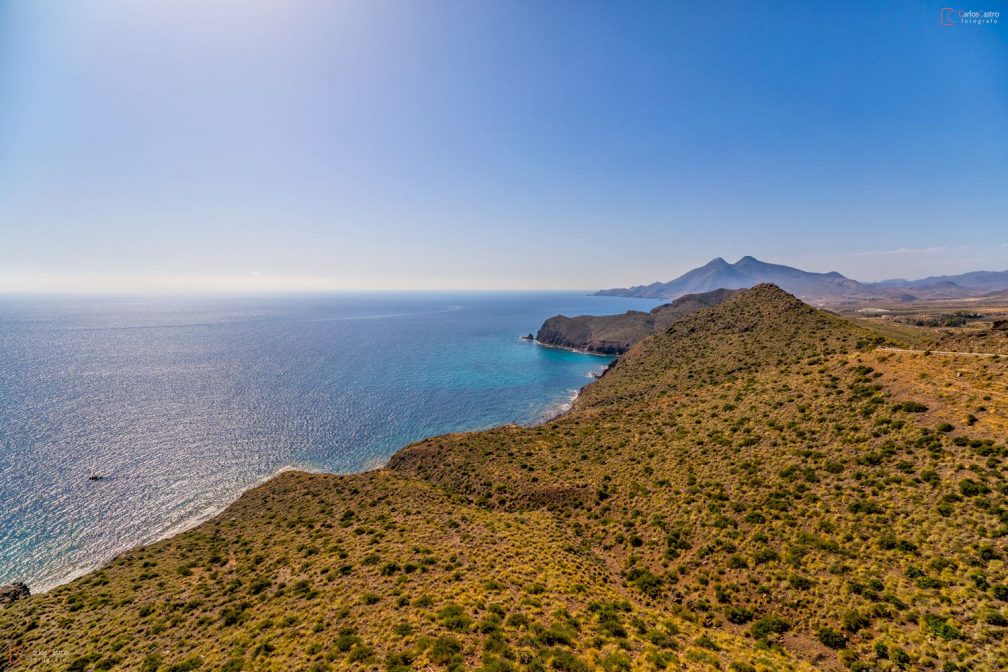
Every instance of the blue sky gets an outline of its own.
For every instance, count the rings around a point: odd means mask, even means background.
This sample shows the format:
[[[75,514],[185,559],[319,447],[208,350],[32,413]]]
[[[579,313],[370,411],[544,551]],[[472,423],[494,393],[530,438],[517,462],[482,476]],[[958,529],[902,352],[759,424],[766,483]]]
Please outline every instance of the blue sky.
[[[715,256],[757,258],[869,280],[1008,267],[1008,4],[976,6],[1006,14],[999,25],[942,27],[939,3],[714,3],[492,2],[112,1],[8,0],[0,3],[0,291],[216,291],[220,290],[594,288],[667,280]]]

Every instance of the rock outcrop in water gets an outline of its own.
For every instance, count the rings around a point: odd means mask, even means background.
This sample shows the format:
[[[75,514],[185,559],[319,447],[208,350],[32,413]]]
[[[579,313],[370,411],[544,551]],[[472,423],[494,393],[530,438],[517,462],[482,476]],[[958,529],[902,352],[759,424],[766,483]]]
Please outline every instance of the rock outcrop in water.
[[[616,355],[624,353],[637,341],[664,330],[675,321],[705,307],[716,305],[736,294],[741,290],[718,289],[713,291],[683,296],[673,302],[656,307],[649,312],[631,311],[619,315],[570,317],[559,315],[549,318],[539,330],[535,340],[546,345],[570,348],[599,354]]]
[[[0,604],[7,604],[30,596],[30,591],[27,585],[21,582],[12,583],[0,586]]]

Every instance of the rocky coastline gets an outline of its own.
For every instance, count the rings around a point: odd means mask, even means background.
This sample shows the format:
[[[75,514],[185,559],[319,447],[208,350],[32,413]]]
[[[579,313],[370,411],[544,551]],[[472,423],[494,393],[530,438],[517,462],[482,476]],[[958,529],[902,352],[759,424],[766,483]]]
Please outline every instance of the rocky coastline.
[[[546,320],[537,332],[535,340],[542,345],[561,347],[592,354],[618,356],[624,353],[638,341],[666,329],[674,322],[702,308],[716,305],[737,294],[740,290],[717,289],[709,292],[686,295],[670,303],[660,305],[648,312],[632,310],[622,314],[599,316],[585,315],[573,317],[558,314]]]

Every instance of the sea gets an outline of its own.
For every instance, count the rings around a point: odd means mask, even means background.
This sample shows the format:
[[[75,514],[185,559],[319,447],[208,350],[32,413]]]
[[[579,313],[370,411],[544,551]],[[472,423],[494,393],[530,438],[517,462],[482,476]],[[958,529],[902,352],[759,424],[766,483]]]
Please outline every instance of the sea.
[[[565,293],[384,293],[226,298],[0,298],[0,584],[24,580],[34,592],[45,591],[104,564],[120,552],[180,532],[216,514],[247,489],[286,469],[347,473],[378,468],[400,447],[427,436],[512,423],[534,424],[566,410],[581,387],[608,364],[609,358],[550,348],[519,339],[554,314],[606,314],[654,307],[657,301]]]

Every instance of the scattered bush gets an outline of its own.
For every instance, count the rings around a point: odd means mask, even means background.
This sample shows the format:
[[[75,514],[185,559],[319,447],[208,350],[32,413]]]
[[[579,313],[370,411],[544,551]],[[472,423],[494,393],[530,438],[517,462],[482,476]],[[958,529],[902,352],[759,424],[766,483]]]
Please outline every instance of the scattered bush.
[[[460,632],[467,631],[470,627],[472,623],[472,619],[466,614],[462,607],[454,603],[450,603],[443,608],[438,613],[438,617],[444,627],[450,630]]]
[[[870,625],[870,621],[867,616],[856,610],[849,610],[843,614],[842,620],[844,629],[851,633],[855,633],[862,629],[866,628]]]
[[[352,663],[366,663],[372,661],[374,657],[374,652],[371,647],[364,645],[357,645],[349,652],[348,661]]]
[[[739,625],[750,622],[754,617],[752,610],[746,607],[740,606],[734,606],[725,608],[725,618],[731,623]]]
[[[954,640],[962,638],[962,633],[960,629],[939,616],[932,614],[927,614],[924,619],[928,630],[934,635],[945,640]]]
[[[645,568],[636,567],[628,572],[627,577],[628,581],[636,588],[649,597],[657,597],[661,594],[663,582],[661,578]]]
[[[757,639],[765,639],[771,635],[776,634],[782,634],[790,629],[790,624],[785,620],[774,615],[769,615],[758,620],[751,626],[750,631],[753,637]]]
[[[846,636],[828,627],[822,627],[817,631],[817,636],[820,642],[831,649],[844,649],[847,645]]]
[[[432,645],[430,652],[430,658],[432,662],[441,665],[448,665],[461,659],[462,644],[454,637],[445,635],[437,638]]]

